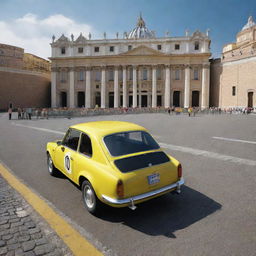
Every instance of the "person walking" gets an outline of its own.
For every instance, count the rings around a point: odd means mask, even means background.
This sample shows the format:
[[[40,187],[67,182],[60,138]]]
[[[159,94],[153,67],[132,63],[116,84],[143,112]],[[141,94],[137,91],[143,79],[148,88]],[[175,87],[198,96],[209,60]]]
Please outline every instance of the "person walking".
[[[8,112],[9,116],[9,120],[13,119],[12,118],[12,109],[13,108],[9,107]]]
[[[28,119],[31,120],[32,113],[32,109],[30,108],[28,108],[27,111],[28,115]]]
[[[21,110],[21,119],[24,119],[25,117],[25,111],[23,107]]]
[[[21,119],[21,108],[19,106],[18,111],[18,119]]]

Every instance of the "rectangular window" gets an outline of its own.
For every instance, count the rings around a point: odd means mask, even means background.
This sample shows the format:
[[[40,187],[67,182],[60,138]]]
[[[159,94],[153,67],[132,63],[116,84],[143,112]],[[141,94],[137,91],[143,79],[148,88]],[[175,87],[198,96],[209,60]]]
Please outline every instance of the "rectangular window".
[[[114,46],[110,46],[109,49],[110,52],[114,52]]]
[[[99,52],[99,47],[94,47],[94,52]]]
[[[96,70],[95,75],[95,81],[100,81],[101,79],[101,72],[98,70]]]
[[[233,86],[232,89],[232,96],[235,96],[236,94],[236,86]]]
[[[111,70],[109,72],[109,81],[113,81],[114,79],[114,72],[115,71]]]
[[[194,69],[194,80],[199,80],[199,74],[198,69]]]
[[[77,150],[80,134],[81,133],[77,130],[73,129],[69,129],[66,134],[62,142],[62,145],[67,146],[67,147],[76,151]]]
[[[179,50],[180,48],[180,44],[175,44],[175,50]]]
[[[60,75],[60,79],[62,83],[66,82],[67,78],[66,74],[68,74],[64,71],[61,71]]]
[[[65,54],[66,52],[66,51],[65,47],[62,47],[61,50],[61,54]]]
[[[157,45],[157,49],[160,50],[162,49],[162,46],[161,45]]]
[[[128,45],[128,50],[132,50],[132,45]]]
[[[84,71],[79,71],[79,79],[77,80],[81,81],[84,81]]]
[[[147,80],[147,69],[143,69],[143,80]]]
[[[180,80],[180,70],[176,69],[178,70],[175,70],[175,80]]]
[[[129,79],[130,81],[133,80],[133,69],[131,67],[129,70]]]
[[[87,156],[91,157],[93,152],[92,149],[92,144],[89,136],[83,133],[82,132],[80,145],[79,150],[79,152]]]
[[[79,47],[78,49],[78,53],[83,53],[83,47]]]
[[[160,68],[159,67],[156,71],[157,80],[161,80],[161,73],[162,73]]]

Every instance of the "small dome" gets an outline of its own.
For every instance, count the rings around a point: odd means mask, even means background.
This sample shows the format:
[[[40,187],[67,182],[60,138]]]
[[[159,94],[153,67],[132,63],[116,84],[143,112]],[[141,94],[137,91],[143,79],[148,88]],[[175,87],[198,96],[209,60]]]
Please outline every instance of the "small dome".
[[[128,39],[132,39],[149,38],[155,38],[154,32],[150,31],[146,26],[144,21],[141,15],[140,16],[138,19],[136,28],[135,28],[129,33],[128,38]]]
[[[244,30],[252,27],[256,25],[256,24],[253,20],[253,18],[251,15],[248,19],[248,21],[246,25],[244,26],[242,30]]]

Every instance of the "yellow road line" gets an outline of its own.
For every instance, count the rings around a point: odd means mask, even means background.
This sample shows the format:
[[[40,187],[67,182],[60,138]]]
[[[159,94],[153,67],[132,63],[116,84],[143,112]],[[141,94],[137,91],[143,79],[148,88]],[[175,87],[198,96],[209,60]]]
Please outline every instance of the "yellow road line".
[[[102,256],[103,254],[99,251],[82,236],[69,224],[59,215],[43,200],[38,196],[30,189],[20,181],[5,167],[0,163],[0,173],[14,189],[18,191],[37,212],[44,218],[55,231],[62,240],[63,240],[73,253],[74,255],[81,256],[89,255],[90,256]]]

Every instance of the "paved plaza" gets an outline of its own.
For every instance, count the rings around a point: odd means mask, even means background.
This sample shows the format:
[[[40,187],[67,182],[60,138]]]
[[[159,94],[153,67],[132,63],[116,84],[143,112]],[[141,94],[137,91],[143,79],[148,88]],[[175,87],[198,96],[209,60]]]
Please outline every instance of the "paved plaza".
[[[64,118],[21,120],[9,120],[6,114],[0,115],[0,159],[18,178],[22,180],[36,193],[47,200],[60,212],[62,217],[74,226],[82,235],[105,255],[122,255],[126,256],[135,255],[196,255],[245,255],[254,256],[256,249],[256,185],[256,115],[231,114],[201,114],[191,118],[184,114],[178,115],[169,115],[165,113],[157,114],[128,114],[108,116],[100,116],[68,119]],[[62,138],[64,133],[70,125],[78,123],[98,120],[117,120],[134,122],[147,128],[165,150],[182,163],[185,182],[181,195],[175,195],[169,194],[142,204],[134,212],[127,208],[117,209],[107,207],[102,215],[98,217],[93,216],[86,211],[83,205],[80,190],[64,177],[53,178],[47,172],[45,148],[47,142]],[[0,256],[2,248],[0,243]]]

